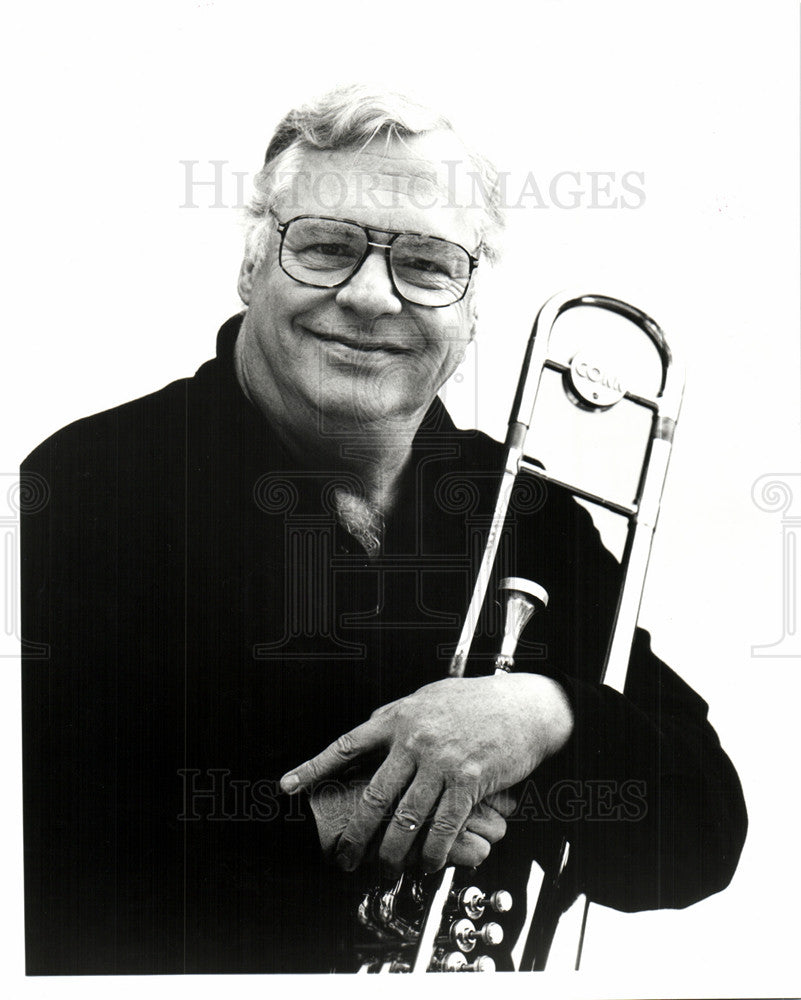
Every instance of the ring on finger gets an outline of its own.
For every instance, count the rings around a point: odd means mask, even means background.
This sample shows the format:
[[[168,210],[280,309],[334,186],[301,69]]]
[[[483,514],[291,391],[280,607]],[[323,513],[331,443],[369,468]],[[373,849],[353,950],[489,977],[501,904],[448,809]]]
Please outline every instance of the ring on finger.
[[[394,818],[397,825],[407,832],[412,832],[419,828],[420,824],[416,818],[404,812],[396,812]]]

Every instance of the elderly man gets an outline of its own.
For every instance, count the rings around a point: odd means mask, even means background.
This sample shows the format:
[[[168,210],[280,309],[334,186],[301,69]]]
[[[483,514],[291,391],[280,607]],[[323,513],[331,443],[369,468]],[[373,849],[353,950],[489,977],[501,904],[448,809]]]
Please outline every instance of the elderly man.
[[[25,640],[47,646],[47,658],[29,657],[24,666],[26,935],[29,973],[104,973],[328,971],[353,949],[356,906],[375,869],[438,868],[449,862],[518,874],[568,834],[574,849],[573,888],[622,910],[686,905],[727,885],[737,863],[746,823],[739,783],[707,720],[705,704],[650,652],[647,636],[638,632],[625,697],[597,683],[620,574],[582,510],[562,492],[517,489],[504,548],[504,563],[548,588],[552,602],[510,676],[481,675],[498,643],[490,608],[479,628],[468,678],[443,679],[470,591],[500,463],[500,446],[475,431],[457,431],[436,396],[474,336],[477,278],[493,254],[500,218],[492,168],[464,147],[445,119],[395,95],[342,90],[286,116],[271,141],[259,180],[238,287],[246,309],[219,330],[216,357],[189,379],[61,430],[27,458],[23,472],[46,480],[50,503],[25,519],[23,550]],[[358,796],[333,797],[342,809],[333,821],[303,793],[327,778],[346,786],[356,771]],[[615,800],[599,812],[584,793],[603,786]]]

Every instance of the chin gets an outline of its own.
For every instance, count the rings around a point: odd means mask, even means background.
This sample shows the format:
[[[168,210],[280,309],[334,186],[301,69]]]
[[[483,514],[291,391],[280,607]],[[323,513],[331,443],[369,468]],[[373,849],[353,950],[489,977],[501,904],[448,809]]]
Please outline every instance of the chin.
[[[394,422],[407,422],[417,416],[422,419],[435,394],[420,393],[420,385],[415,386],[413,391],[403,391],[404,386],[382,387],[380,382],[351,386],[350,391],[321,400],[322,430],[339,428],[351,432],[360,430],[373,431],[382,426],[391,427]]]

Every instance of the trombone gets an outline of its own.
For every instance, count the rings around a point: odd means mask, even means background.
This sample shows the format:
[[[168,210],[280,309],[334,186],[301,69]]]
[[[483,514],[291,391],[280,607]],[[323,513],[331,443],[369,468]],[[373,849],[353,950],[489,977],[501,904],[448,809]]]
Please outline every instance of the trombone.
[[[548,300],[538,313],[528,342],[509,421],[501,480],[484,550],[462,631],[449,666],[449,676],[463,676],[496,558],[515,481],[522,471],[570,492],[575,497],[624,517],[628,526],[621,560],[622,582],[604,662],[598,680],[619,691],[623,690],[683,389],[683,381],[661,329],[646,313],[614,297],[561,293]],[[499,915],[512,906],[512,894],[502,890],[486,895],[478,887],[457,885],[457,868],[447,868],[427,902],[423,885],[403,878],[389,892],[379,887],[365,894],[358,914],[363,925],[376,933],[377,944],[360,957],[360,972],[490,971],[496,967],[491,954],[476,954],[478,940],[491,946],[503,940],[503,928],[493,918],[477,928],[492,909]],[[573,475],[561,479],[525,456],[524,450],[546,370],[556,374],[570,403],[592,414],[609,411],[625,400],[644,411],[649,421],[647,439],[631,498],[611,499],[578,483]],[[559,356],[553,345],[553,329],[562,314],[579,307],[603,310],[627,319],[654,347],[660,368],[655,390],[636,392],[625,387],[595,345]],[[512,958],[518,971],[544,969],[561,915],[575,901],[565,886],[571,845],[564,839],[554,857],[545,864],[537,905],[529,911]],[[495,662],[496,672],[512,670],[517,642],[530,615],[549,601],[545,589],[531,581],[512,576],[500,584],[508,592],[503,644]],[[589,903],[585,905],[576,960],[578,969]],[[469,919],[452,920],[454,899]]]
[[[604,295],[559,293],[548,300],[537,315],[529,339],[511,411],[505,445],[504,467],[484,552],[461,633],[449,667],[449,676],[463,676],[495,560],[515,480],[522,471],[567,490],[576,497],[627,518],[627,532],[621,562],[623,584],[619,595],[606,654],[598,681],[623,692],[673,440],[683,395],[684,377],[674,358],[661,328],[645,312],[621,300]],[[525,456],[524,449],[545,370],[558,372],[570,401],[589,411],[607,411],[624,399],[650,412],[650,431],[633,498],[628,503],[609,499],[572,481],[557,479]],[[625,318],[645,335],[656,350],[662,371],[655,391],[643,395],[626,389],[589,348],[574,355],[569,362],[554,356],[551,335],[559,317],[578,306],[604,310]],[[556,856],[546,868],[519,967],[525,970],[544,969],[564,903],[561,887],[569,855],[569,843],[564,839]],[[588,900],[584,910],[576,963],[578,969],[587,917]],[[447,869],[443,882],[452,883],[453,869]],[[516,601],[521,599],[519,586],[514,592]]]

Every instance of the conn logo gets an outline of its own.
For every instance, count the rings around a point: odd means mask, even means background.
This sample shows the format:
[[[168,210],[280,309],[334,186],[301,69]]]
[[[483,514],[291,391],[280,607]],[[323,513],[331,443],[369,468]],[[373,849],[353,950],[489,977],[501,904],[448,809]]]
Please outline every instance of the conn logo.
[[[624,396],[625,390],[616,374],[601,367],[584,353],[579,353],[571,361],[569,372],[569,386],[573,391],[574,401],[579,405],[587,406],[594,409],[603,409],[613,406]]]

